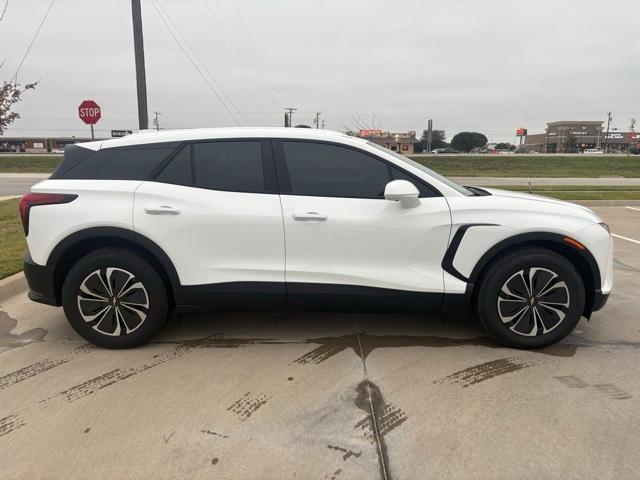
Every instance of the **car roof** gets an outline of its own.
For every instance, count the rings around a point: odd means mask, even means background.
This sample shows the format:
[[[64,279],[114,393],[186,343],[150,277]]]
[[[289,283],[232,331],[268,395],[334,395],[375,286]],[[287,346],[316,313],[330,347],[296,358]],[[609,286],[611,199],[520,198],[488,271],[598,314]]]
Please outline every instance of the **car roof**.
[[[164,130],[159,131],[153,130],[145,130],[119,138],[101,141],[78,143],[79,146],[95,150],[118,147],[157,143],[190,141],[197,140],[237,138],[277,138],[310,139],[330,141],[336,141],[342,143],[362,142],[366,140],[339,132],[330,130],[302,128],[268,127],[237,127],[235,128],[211,128]]]

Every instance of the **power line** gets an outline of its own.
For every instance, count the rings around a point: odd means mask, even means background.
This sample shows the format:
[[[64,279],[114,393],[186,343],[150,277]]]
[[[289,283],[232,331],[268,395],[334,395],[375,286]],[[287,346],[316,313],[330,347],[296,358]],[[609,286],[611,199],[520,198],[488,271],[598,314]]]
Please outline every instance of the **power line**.
[[[38,35],[42,28],[56,0],[51,0],[50,4],[45,13],[27,49],[20,62],[16,71],[11,80],[13,82],[17,81],[17,76],[21,68],[32,48]],[[6,11],[6,5],[5,8]]]
[[[169,21],[172,25],[185,44],[192,53],[221,93],[231,105],[241,119],[248,125],[250,124],[230,97],[211,73],[205,63],[182,33],[177,25],[171,20],[170,16],[160,3],[156,0],[158,6],[168,18]]]
[[[264,91],[265,87],[255,75],[248,65],[245,59],[241,57],[235,46],[231,41],[213,12],[212,10],[211,13],[218,24],[221,32],[225,35],[224,40],[209,21],[205,12],[192,0],[189,0],[191,4],[205,23],[207,27],[216,38],[220,45],[224,49],[229,53],[233,60],[240,68],[244,69],[249,73],[249,77],[260,91]],[[210,9],[208,5],[204,4]]]
[[[0,21],[2,21],[5,15],[8,8],[9,0],[6,0],[3,9],[1,14],[0,12]]]
[[[228,27],[236,39],[236,43],[230,36],[224,24],[218,17],[207,0],[202,0],[202,1],[209,11],[219,27],[220,30],[231,47],[236,53],[249,73],[253,75],[258,84],[260,89],[271,94],[275,98],[277,98],[273,91],[264,81],[261,77],[261,74],[255,69],[239,41],[235,32],[231,26],[229,21],[217,2],[216,5],[222,17],[229,25]],[[208,23],[209,27],[214,31],[210,24]]]
[[[276,83],[273,78],[270,71],[265,62],[261,54],[259,49],[257,47],[252,35],[249,30],[239,9],[235,0],[231,0],[234,9],[246,34],[255,53],[266,74],[270,81],[275,87],[274,91],[278,96],[278,89]]]
[[[240,124],[232,112],[227,106],[226,103],[214,86],[207,78],[187,51],[182,44],[167,22],[159,7],[156,3],[156,0],[150,0],[151,5],[152,5],[161,19],[167,29],[179,47],[204,81],[217,98],[237,126],[241,125]],[[217,83],[214,78],[209,74],[216,85]],[[179,32],[175,24],[174,27]]]

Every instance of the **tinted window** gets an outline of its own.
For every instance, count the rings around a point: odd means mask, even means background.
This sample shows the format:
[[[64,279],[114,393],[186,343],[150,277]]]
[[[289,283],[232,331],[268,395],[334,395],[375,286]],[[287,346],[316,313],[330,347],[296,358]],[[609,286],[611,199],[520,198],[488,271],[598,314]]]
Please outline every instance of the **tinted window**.
[[[93,150],[82,147],[78,145],[66,145],[64,153],[64,159],[51,176],[52,179],[59,178],[63,178],[67,172],[90,156],[95,153]]]
[[[109,148],[97,151],[73,167],[64,174],[63,178],[70,179],[123,180],[143,180],[173,151],[173,146],[160,148]]]
[[[192,185],[191,151],[190,145],[185,145],[180,151],[163,169],[156,178],[156,181],[164,183],[183,185]]]
[[[195,179],[195,184],[199,187],[217,190],[261,193],[265,191],[263,175],[261,145],[260,141],[221,141],[208,143],[194,143]]]
[[[386,163],[373,157],[355,150],[328,144],[304,142],[282,142],[286,164],[290,179],[292,193],[301,195],[364,198],[384,198],[384,190],[386,185],[390,180],[390,173]]]

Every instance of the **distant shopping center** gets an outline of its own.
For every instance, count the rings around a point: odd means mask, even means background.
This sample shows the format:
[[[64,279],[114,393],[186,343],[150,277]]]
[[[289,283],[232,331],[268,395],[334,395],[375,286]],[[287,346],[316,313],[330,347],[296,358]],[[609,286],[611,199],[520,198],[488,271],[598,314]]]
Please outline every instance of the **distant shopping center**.
[[[558,121],[547,123],[546,133],[528,134],[524,137],[524,147],[527,152],[550,153],[580,153],[586,150],[605,150],[610,153],[627,152],[633,147],[637,147],[640,142],[640,134],[633,131],[624,131],[610,130],[608,135],[603,121]]]

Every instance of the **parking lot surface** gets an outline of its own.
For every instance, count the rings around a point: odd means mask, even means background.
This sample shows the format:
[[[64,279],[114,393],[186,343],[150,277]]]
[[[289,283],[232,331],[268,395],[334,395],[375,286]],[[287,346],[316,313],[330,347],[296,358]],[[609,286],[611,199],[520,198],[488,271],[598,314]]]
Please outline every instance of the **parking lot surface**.
[[[615,288],[605,309],[580,322],[574,332],[560,344],[536,352],[499,348],[472,319],[385,314],[336,314],[220,313],[174,317],[151,345],[126,351],[110,351],[91,346],[77,336],[65,321],[62,310],[31,303],[21,294],[0,306],[0,459],[3,478],[135,478],[378,479],[470,478],[530,479],[637,478],[640,467],[640,317],[640,243],[615,238]],[[640,241],[640,210],[623,207],[595,207],[617,235]]]

